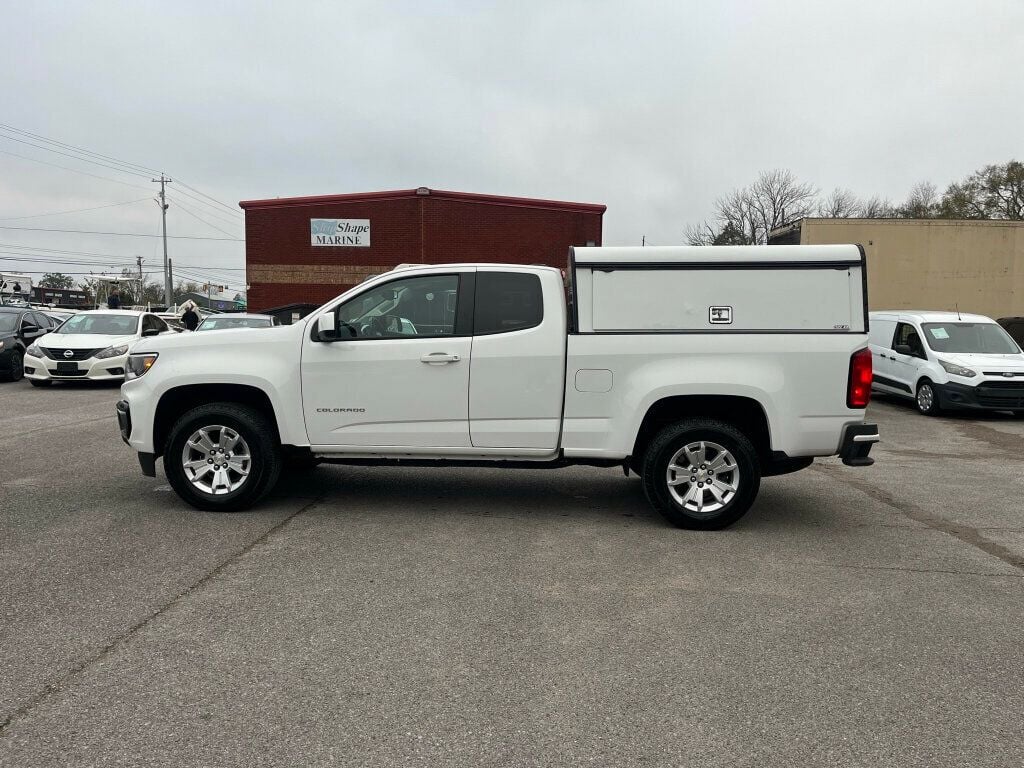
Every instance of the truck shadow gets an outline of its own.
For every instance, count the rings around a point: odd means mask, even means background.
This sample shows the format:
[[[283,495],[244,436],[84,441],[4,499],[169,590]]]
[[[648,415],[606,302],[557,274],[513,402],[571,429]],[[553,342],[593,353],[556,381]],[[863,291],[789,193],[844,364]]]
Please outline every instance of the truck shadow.
[[[587,518],[609,522],[631,522],[678,531],[649,506],[637,476],[624,477],[620,470],[581,467],[555,470],[518,470],[467,468],[360,467],[325,465],[316,470],[283,478],[272,497],[321,497],[323,507],[373,513],[443,516],[471,516],[529,520],[554,520],[560,518]],[[841,510],[822,509],[820,495],[783,477],[763,480],[758,500],[744,518],[720,533],[765,529],[843,527]]]

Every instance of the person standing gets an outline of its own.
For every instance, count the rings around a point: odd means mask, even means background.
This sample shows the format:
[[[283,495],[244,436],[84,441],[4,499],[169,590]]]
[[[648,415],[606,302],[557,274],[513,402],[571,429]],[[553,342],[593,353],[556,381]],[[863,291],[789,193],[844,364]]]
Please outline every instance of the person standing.
[[[185,312],[182,315],[182,320],[187,330],[191,331],[195,331],[199,324],[200,320],[199,316],[195,309],[195,304],[190,301],[186,306]]]
[[[120,309],[121,303],[119,293],[117,288],[113,288],[110,293],[107,300],[107,304],[108,308],[113,310]]]

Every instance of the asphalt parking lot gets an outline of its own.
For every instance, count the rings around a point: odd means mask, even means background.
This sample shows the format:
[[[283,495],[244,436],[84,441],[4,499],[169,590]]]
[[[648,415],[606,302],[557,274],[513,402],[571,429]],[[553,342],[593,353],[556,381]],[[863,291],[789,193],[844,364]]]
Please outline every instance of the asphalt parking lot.
[[[926,418],[891,400],[871,406],[884,438],[871,469],[849,469],[830,459],[796,475],[766,480],[754,511],[732,528],[715,534],[675,530],[648,510],[637,479],[604,469],[536,471],[324,467],[286,480],[273,498],[251,514],[215,515],[186,509],[161,477],[145,478],[117,433],[114,387],[61,386],[38,391],[25,383],[0,385],[0,609],[0,766],[586,765],[948,765],[1003,766],[1024,764],[1024,451],[1024,421],[1007,416]]]

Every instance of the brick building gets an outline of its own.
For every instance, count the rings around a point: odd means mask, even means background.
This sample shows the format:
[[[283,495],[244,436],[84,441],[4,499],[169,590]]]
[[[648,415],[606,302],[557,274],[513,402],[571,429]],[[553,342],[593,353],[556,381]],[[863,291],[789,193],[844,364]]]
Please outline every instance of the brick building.
[[[369,276],[385,272],[402,263],[442,263],[476,261],[564,266],[570,245],[601,245],[603,205],[507,197],[422,189],[241,202],[246,221],[246,259],[249,311],[258,312],[284,305],[320,305]]]

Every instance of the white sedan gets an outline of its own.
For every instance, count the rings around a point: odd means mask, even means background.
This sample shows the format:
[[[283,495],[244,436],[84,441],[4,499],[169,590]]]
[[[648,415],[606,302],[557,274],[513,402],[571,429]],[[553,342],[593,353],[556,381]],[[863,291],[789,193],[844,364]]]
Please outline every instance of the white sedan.
[[[164,320],[152,313],[137,311],[97,310],[79,313],[68,319],[58,330],[43,337],[27,348],[24,358],[25,377],[34,386],[48,386],[54,381],[90,380],[97,381],[124,380],[129,346],[144,337],[175,333]]]

